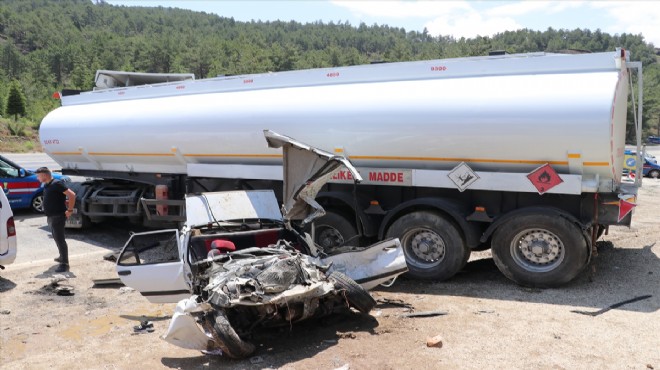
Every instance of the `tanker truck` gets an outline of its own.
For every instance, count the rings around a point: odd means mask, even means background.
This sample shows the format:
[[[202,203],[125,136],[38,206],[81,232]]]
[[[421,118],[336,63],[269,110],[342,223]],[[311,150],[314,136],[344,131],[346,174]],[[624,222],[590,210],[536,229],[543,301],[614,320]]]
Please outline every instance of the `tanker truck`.
[[[224,190],[272,189],[282,195],[281,153],[267,146],[262,133],[268,129],[349,159],[358,168],[364,181],[356,186],[347,170],[336,175],[315,199],[327,211],[308,231],[322,248],[335,248],[397,237],[401,241],[412,278],[446,280],[465,267],[471,252],[490,248],[497,267],[510,279],[521,284],[544,287],[561,285],[575,278],[595,254],[596,239],[612,225],[630,225],[639,182],[627,182],[622,178],[629,93],[636,105],[637,153],[641,153],[641,64],[631,61],[627,50],[579,55],[536,53],[365,65],[200,79],[185,75],[98,71],[94,91],[61,91],[61,105],[44,118],[39,129],[43,148],[61,166],[65,175],[90,177],[96,180],[74,185],[78,194],[77,211],[68,224],[78,227],[110,217],[127,217],[136,222],[176,222],[185,219],[185,195]],[[636,72],[639,90],[637,99],[630,90]]]

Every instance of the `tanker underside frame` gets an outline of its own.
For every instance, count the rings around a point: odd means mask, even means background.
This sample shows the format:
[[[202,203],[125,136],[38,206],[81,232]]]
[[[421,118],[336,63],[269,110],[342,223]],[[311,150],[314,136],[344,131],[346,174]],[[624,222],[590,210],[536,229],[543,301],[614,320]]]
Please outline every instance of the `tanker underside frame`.
[[[392,237],[401,239],[411,275],[417,278],[432,280],[446,280],[465,267],[471,251],[491,249],[495,263],[505,276],[521,284],[540,287],[558,286],[571,280],[584,269],[595,251],[595,241],[609,225],[630,225],[631,214],[619,220],[619,198],[616,192],[583,192],[573,189],[573,194],[512,191],[466,190],[462,192],[450,188],[417,186],[386,186],[370,184],[354,184],[330,183],[317,195],[317,200],[326,210],[326,215],[316,220],[309,230],[316,242],[324,248],[338,248],[357,243],[370,243]],[[98,223],[108,217],[128,217],[131,221],[152,226],[161,226],[185,220],[184,195],[216,191],[272,189],[277,195],[282,194],[282,182],[278,180],[252,180],[221,178],[196,178],[179,175],[161,176],[150,174],[113,175],[122,178],[113,180],[96,180],[81,185],[77,192],[81,213],[77,217]],[[169,197],[156,200],[155,187],[168,185]],[[73,227],[83,227],[84,221],[78,221]],[[571,175],[562,175],[569,185]]]
[[[71,188],[76,194],[76,211],[67,221],[66,228],[85,228],[94,223],[99,223],[111,218],[128,218],[132,223],[152,227],[178,226],[178,223],[185,221],[185,201],[183,200],[185,192],[185,176],[177,175],[166,176],[150,174],[120,173],[105,171],[82,171],[66,169],[62,172],[72,176],[87,176],[97,178],[80,183],[72,183]],[[156,190],[158,186],[165,186],[168,190],[168,196],[159,200],[156,195]]]
[[[498,268],[509,278],[523,285],[542,287],[558,286],[571,280],[586,267],[595,250],[595,240],[611,225],[630,225],[631,214],[619,220],[619,196],[615,193],[543,194],[520,192],[467,190],[463,192],[453,189],[405,186],[354,185],[330,183],[317,195],[317,200],[326,210],[326,215],[317,220],[309,231],[319,245],[325,248],[339,248],[359,242],[367,244],[390,237],[398,237],[403,245],[411,275],[417,278],[433,280],[443,280],[451,277],[464,267],[472,251],[491,249]],[[273,189],[281,195],[281,182],[262,180],[208,179],[189,179],[187,188],[191,192],[216,191],[242,189]]]

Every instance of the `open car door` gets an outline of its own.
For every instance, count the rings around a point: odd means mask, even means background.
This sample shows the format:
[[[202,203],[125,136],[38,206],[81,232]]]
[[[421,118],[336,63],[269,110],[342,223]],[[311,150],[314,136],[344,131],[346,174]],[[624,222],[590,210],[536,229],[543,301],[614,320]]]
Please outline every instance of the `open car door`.
[[[297,141],[290,137],[268,130],[264,130],[264,135],[270,148],[282,148],[283,154],[283,180],[284,184],[282,213],[285,223],[295,220],[301,221],[301,226],[311,223],[315,219],[323,216],[325,212],[321,205],[314,200],[321,189],[342,167],[350,172],[355,183],[360,183],[362,178],[358,171],[347,158],[330,153]]]
[[[175,303],[191,295],[190,288],[186,282],[184,276],[183,254],[180,245],[179,230],[171,229],[133,234],[125,245],[118,258],[116,268],[118,274],[121,280],[125,285],[138,291],[152,303]]]

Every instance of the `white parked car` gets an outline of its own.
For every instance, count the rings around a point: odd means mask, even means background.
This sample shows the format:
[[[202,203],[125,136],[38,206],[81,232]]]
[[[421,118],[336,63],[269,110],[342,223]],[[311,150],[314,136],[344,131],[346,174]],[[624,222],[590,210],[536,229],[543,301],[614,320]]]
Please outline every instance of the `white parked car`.
[[[284,148],[284,204],[281,212],[273,191],[231,191],[191,195],[186,198],[186,225],[180,230],[173,229],[133,234],[118,257],[117,272],[124,284],[137,290],[152,303],[179,302],[168,331],[163,338],[169,342],[184,348],[206,350],[220,349],[227,357],[240,358],[253,354],[255,347],[250,341],[251,331],[259,326],[286,325],[312,317],[324,316],[352,307],[366,314],[377,304],[367,290],[394,279],[407,270],[404,254],[398,239],[390,239],[365,247],[340,246],[328,251],[315,244],[312,237],[304,232],[304,226],[326,213],[314,199],[322,186],[344,166],[359,181],[360,175],[348,160],[308,146],[276,133],[265,132],[270,146]]]
[[[0,269],[4,269],[4,266],[13,263],[16,257],[17,247],[16,229],[15,227],[13,215],[10,205],[5,193],[5,189],[0,185]]]

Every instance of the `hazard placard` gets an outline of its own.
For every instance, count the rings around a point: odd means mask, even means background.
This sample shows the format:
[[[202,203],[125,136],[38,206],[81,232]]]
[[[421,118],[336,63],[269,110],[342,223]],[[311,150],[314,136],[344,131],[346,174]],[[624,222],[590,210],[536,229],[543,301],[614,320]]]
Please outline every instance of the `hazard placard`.
[[[460,192],[462,192],[479,179],[479,176],[464,162],[462,162],[449,172],[448,176],[451,180],[457,187]]]
[[[543,194],[547,192],[551,189],[563,182],[563,180],[550,164],[546,163],[546,164],[536,169],[527,175],[527,177],[532,184],[537,190],[539,194]]]
[[[622,199],[620,199],[619,202],[619,209],[618,220],[619,224],[630,212],[632,212],[633,208],[637,205],[633,203]]]

